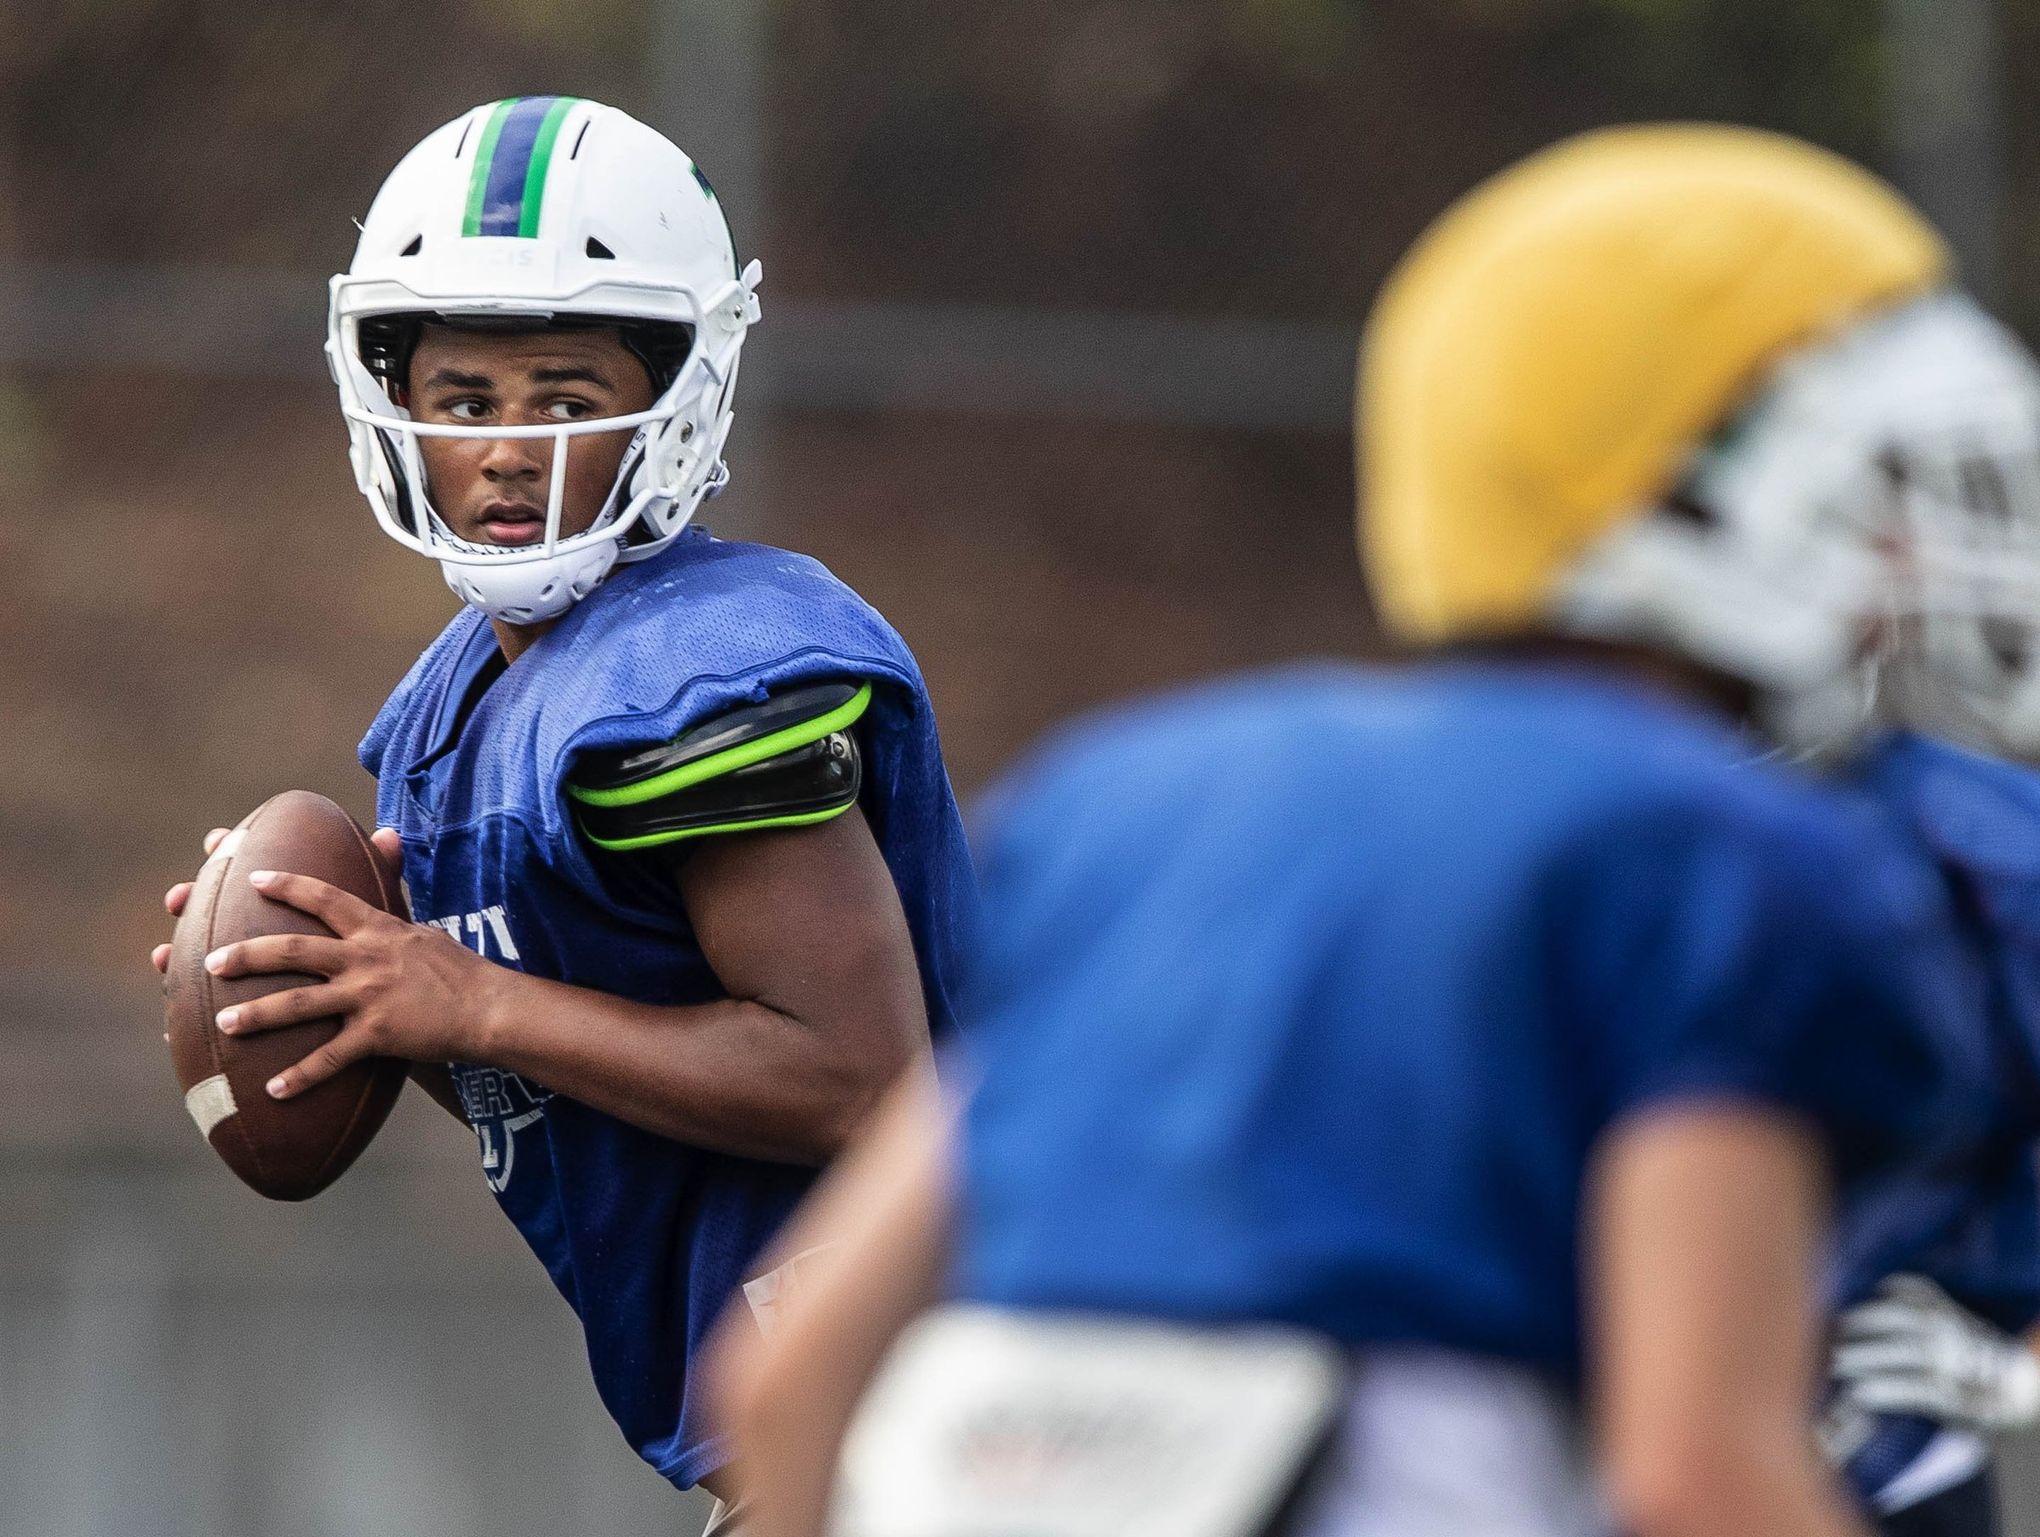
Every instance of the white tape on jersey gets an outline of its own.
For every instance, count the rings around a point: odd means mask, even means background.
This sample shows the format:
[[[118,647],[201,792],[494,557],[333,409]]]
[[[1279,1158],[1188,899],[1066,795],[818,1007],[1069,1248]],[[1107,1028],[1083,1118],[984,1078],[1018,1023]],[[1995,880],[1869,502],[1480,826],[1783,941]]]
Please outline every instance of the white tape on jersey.
[[[203,1135],[208,1138],[219,1123],[236,1113],[238,1107],[226,1074],[217,1074],[200,1082],[187,1091],[184,1097],[185,1107]]]
[[[839,1244],[832,1242],[811,1247],[798,1253],[775,1269],[743,1283],[742,1292],[761,1333],[769,1336],[774,1332],[784,1311],[798,1299],[804,1287],[812,1285],[817,1261],[839,1248]]]

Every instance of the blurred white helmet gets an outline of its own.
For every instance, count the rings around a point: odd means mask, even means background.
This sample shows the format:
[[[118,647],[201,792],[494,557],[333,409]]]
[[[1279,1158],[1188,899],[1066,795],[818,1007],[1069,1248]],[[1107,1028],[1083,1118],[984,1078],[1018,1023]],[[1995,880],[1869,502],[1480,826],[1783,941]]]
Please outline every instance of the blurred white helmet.
[[[728,478],[721,454],[732,423],[734,387],[746,329],[759,318],[757,262],[739,271],[729,229],[709,183],[690,158],[664,136],[616,109],[572,97],[534,96],[483,105],[428,135],[391,173],[368,211],[350,270],[332,279],[326,350],[348,426],[356,481],[386,533],[438,561],[455,594],[492,617],[525,624],[556,617],[594,588],[617,562],[645,558],[668,545]],[[612,322],[651,374],[658,396],[650,410],[625,416],[516,427],[415,423],[395,399],[420,329],[426,321],[482,330]],[[419,437],[552,438],[552,469],[543,539],[527,547],[481,545],[458,539],[433,508],[419,451]],[[559,526],[571,439],[635,428],[607,503],[589,529],[562,539]]]
[[[1663,642],[1754,683],[1768,696],[1779,739],[1813,752],[1847,748],[1868,724],[1887,723],[1954,738],[1986,751],[2040,757],[2040,370],[2023,343],[1966,297],[1950,291],[1906,304],[1788,358],[1755,402],[1697,455],[1674,494],[1603,539],[1568,575],[1557,602],[1564,627],[1578,633]]]

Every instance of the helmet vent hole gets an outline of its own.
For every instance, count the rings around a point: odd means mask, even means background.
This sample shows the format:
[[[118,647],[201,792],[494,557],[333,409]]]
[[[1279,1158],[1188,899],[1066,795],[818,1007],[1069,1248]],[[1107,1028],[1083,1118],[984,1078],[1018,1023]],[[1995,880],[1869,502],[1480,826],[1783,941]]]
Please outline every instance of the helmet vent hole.
[[[585,253],[589,258],[615,260],[615,253],[603,243],[597,239],[591,237],[586,241]]]
[[[1673,520],[1693,528],[1702,529],[1717,527],[1723,522],[1716,509],[1699,499],[1690,488],[1681,486],[1666,494],[1659,504],[1659,510]]]
[[[422,233],[414,236],[407,246],[401,251],[399,255],[408,257],[418,255],[422,248]]]

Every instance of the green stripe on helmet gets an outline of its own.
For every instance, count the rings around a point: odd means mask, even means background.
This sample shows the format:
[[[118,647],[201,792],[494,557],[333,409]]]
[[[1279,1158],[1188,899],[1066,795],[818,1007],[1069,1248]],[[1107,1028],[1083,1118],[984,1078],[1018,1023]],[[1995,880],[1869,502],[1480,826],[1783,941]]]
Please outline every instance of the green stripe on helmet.
[[[479,235],[491,167],[504,123],[521,98],[509,98],[496,103],[483,130],[472,166],[462,233],[465,237]]]
[[[532,238],[537,235],[550,159],[564,119],[580,99],[561,96],[553,102],[543,121],[533,148],[524,186],[519,233],[521,237]]]

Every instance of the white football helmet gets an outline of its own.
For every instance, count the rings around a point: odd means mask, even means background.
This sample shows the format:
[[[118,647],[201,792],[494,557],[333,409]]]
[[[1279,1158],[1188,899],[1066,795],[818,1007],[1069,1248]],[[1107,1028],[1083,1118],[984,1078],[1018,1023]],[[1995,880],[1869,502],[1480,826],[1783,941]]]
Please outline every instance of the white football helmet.
[[[485,104],[429,135],[392,171],[369,209],[350,269],[332,279],[326,349],[350,435],[354,476],[384,530],[401,543],[437,560],[456,595],[492,617],[523,624],[556,617],[594,588],[616,563],[651,556],[678,536],[702,500],[722,489],[739,357],[747,328],[759,319],[757,262],[739,271],[729,229],[710,185],[691,159],[664,136],[616,109],[572,97],[537,96]],[[553,323],[620,323],[625,344],[644,361],[660,393],[650,410],[625,416],[516,427],[416,423],[394,398],[422,322],[490,329]],[[477,545],[457,538],[434,510],[418,450],[420,437],[552,438],[551,479],[543,540],[528,546]],[[562,539],[559,528],[567,457],[574,437],[636,429],[608,501],[589,530]]]
[[[1697,455],[1675,494],[1606,537],[1569,575],[1559,602],[1560,626],[1575,633],[1664,644],[1756,686],[1778,740],[1813,754],[1843,751],[1880,721],[1958,738],[1987,751],[2040,755],[2040,370],[2023,344],[1963,295],[1942,292],[1862,323],[1785,361],[1750,407]]]

